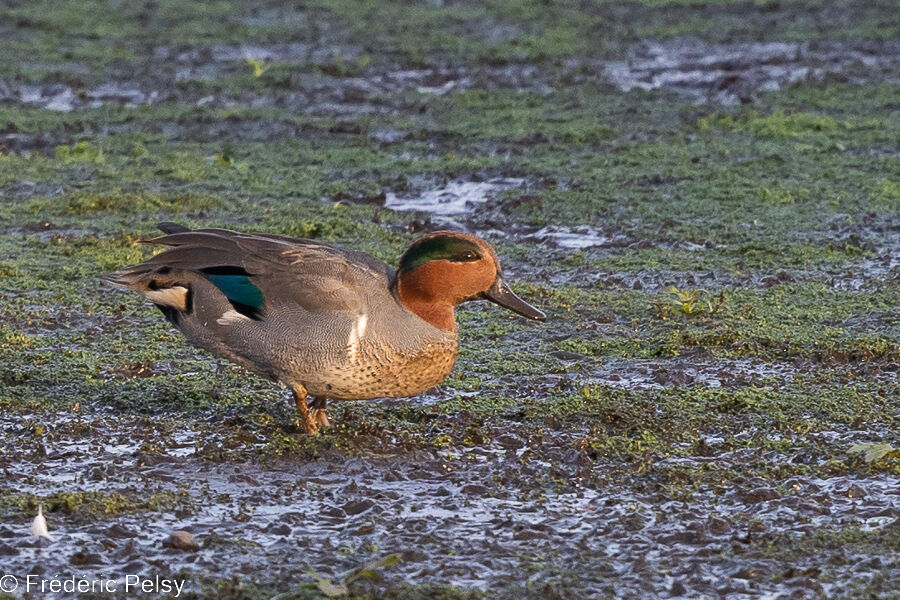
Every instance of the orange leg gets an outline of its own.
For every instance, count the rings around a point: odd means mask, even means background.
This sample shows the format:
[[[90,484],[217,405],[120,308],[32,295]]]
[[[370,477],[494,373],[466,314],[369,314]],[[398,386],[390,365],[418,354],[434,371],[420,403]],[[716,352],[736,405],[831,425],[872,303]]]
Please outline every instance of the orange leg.
[[[298,419],[297,423],[298,427],[302,427],[307,434],[314,435],[318,432],[319,425],[313,417],[307,403],[307,393],[304,387],[299,385],[291,388],[295,401],[298,413]]]

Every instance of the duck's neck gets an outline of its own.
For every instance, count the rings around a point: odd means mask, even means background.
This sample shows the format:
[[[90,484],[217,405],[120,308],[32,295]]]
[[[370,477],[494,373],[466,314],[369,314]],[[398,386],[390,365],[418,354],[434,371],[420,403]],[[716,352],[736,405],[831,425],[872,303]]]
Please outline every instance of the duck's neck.
[[[442,330],[453,333],[457,332],[457,326],[452,305],[446,304],[429,302],[417,299],[405,298],[401,294],[401,301],[406,308],[430,324]]]
[[[430,275],[421,268],[411,273],[398,277],[396,284],[397,294],[400,301],[406,308],[433,326],[445,331],[454,333],[458,332],[454,312],[454,304],[450,298],[432,292],[441,289],[436,281],[431,281]]]

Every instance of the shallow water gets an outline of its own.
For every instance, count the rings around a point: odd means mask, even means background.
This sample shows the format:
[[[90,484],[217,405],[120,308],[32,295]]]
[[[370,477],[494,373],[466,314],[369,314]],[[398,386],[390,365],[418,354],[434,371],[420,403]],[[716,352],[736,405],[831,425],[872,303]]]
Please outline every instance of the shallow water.
[[[530,236],[537,241],[551,244],[558,247],[570,249],[581,249],[606,246],[611,244],[614,240],[598,229],[590,226],[567,227],[551,225],[540,229]]]
[[[396,211],[419,211],[441,216],[449,216],[462,215],[471,212],[502,191],[520,187],[525,181],[521,179],[511,178],[498,178],[485,181],[452,181],[442,187],[426,190],[422,192],[401,195],[391,192],[386,193],[385,207]]]
[[[708,44],[692,38],[678,38],[664,41],[648,41],[635,45],[629,52],[628,61],[608,61],[604,66],[605,76],[623,91],[635,89],[672,89],[690,96],[697,101],[733,104],[752,101],[754,93],[776,91],[797,82],[821,80],[829,76],[838,76],[862,83],[891,72],[900,61],[900,52],[890,46],[876,50],[842,43],[821,43],[765,42],[724,45]]]

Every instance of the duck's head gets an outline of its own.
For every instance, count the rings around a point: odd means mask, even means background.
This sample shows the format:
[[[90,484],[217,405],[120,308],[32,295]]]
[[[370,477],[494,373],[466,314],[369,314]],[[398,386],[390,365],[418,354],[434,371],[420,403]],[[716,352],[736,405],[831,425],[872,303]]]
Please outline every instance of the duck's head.
[[[485,241],[473,235],[449,231],[439,231],[427,235],[414,242],[401,257],[395,283],[399,299],[405,307],[436,327],[450,331],[457,331],[453,308],[462,302],[481,299],[488,300],[532,320],[545,320],[545,314],[515,295],[503,280],[499,258],[491,246]]]

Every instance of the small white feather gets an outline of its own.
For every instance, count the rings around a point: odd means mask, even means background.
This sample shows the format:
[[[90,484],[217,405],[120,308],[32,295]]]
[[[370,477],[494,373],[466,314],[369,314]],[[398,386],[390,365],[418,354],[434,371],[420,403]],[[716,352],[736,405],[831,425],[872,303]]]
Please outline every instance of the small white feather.
[[[367,314],[363,314],[359,316],[356,324],[358,333],[357,334],[359,340],[363,339],[367,326]]]
[[[49,533],[46,520],[42,512],[42,505],[39,505],[38,513],[32,522],[31,529],[32,534],[37,537],[42,537],[52,541],[53,539]]]
[[[350,360],[354,360],[358,357],[360,343],[365,333],[367,325],[367,315],[361,313],[351,327],[347,344],[349,349],[348,356]]]
[[[250,318],[234,310],[229,310],[217,319],[217,323],[223,326],[232,325],[244,321],[250,321]]]

